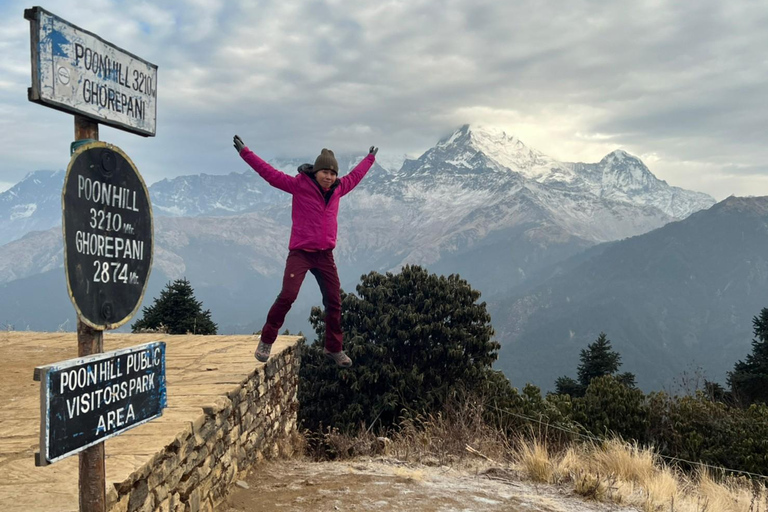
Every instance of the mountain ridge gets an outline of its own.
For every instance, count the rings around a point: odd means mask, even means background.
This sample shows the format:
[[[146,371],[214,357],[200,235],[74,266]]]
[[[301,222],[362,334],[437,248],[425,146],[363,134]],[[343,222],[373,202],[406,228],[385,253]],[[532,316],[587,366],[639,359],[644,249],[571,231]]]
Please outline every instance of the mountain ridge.
[[[536,289],[540,281],[557,275],[556,267],[566,271],[572,259],[607,241],[617,244],[682,219],[716,202],[706,195],[674,188],[655,178],[639,159],[623,151],[613,151],[598,163],[561,163],[528,147],[514,136],[464,125],[415,159],[405,159],[398,169],[375,166],[355,190],[340,202],[338,245],[334,252],[344,290],[354,290],[362,273],[396,271],[405,264],[425,265],[430,272],[460,275],[495,304],[506,304],[505,299],[523,289]],[[291,220],[290,196],[268,186],[252,171],[183,176],[154,183],[149,188],[155,215],[155,262],[144,301],[151,300],[169,280],[186,276],[223,333],[253,332],[261,327],[263,316],[279,290]],[[5,321],[44,331],[76,323],[64,282],[60,219],[61,184],[40,175],[26,183],[32,192],[22,201],[16,193],[0,210],[0,232],[11,225],[9,208],[31,203],[27,197],[46,198],[56,209],[45,228],[37,209],[27,217],[36,221],[36,232],[0,245],[0,286],[5,292],[0,304]],[[287,320],[284,328],[311,332],[307,322],[309,306],[321,303],[316,286],[306,285]],[[493,312],[498,332],[512,340],[515,326],[506,326],[508,311]],[[305,158],[273,159],[272,164],[291,175]],[[337,155],[342,175],[362,159],[363,155]],[[233,165],[248,168],[232,154]],[[515,345],[502,338],[506,350]],[[51,314],[35,315],[38,308]]]
[[[640,387],[660,389],[687,370],[686,363],[700,364],[707,372],[707,378],[722,383],[735,362],[749,351],[751,336],[751,320],[768,301],[768,197],[748,198],[730,197],[705,210],[642,235],[591,248],[592,256],[576,255],[577,263],[560,262],[561,272],[550,269],[550,276],[532,287],[521,289],[511,297],[500,299],[493,306],[494,327],[505,342],[498,364],[513,382],[533,382],[545,389],[553,389],[556,377],[573,373],[580,349],[593,341],[602,330],[622,355],[625,370],[637,373]]]

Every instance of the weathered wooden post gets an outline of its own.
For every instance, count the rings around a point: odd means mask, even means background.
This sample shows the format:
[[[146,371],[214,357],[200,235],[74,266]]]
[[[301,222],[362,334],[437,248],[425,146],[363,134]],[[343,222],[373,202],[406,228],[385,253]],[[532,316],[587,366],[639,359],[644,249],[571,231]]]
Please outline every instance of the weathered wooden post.
[[[79,453],[79,507],[81,512],[106,512],[106,486],[105,443],[99,443],[86,449]],[[82,357],[103,352],[103,330],[90,327],[78,317],[77,326],[78,348],[78,356]],[[99,137],[98,123],[80,115],[74,115],[74,141],[92,140],[97,141]]]
[[[41,451],[36,456],[36,465],[46,465],[78,452],[79,456],[79,503],[82,512],[106,512],[106,489],[104,440],[159,416],[166,404],[164,343],[104,354],[103,331],[121,326],[133,316],[142,301],[151,268],[153,248],[153,224],[147,188],[130,159],[117,147],[99,142],[99,122],[143,136],[155,136],[156,120],[157,67],[125,51],[37,6],[24,11],[24,18],[30,21],[32,80],[28,93],[30,101],[73,114],[75,140],[62,196],[65,266],[69,294],[77,313],[78,359],[36,368],[35,379],[41,381]]]

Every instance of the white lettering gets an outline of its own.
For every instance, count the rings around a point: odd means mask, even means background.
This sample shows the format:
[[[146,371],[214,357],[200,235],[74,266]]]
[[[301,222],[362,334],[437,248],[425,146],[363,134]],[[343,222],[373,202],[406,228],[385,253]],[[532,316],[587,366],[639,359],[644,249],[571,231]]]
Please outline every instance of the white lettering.
[[[80,397],[78,396],[71,399],[66,400],[67,406],[69,419],[73,418],[76,411],[79,416],[79,401]]]

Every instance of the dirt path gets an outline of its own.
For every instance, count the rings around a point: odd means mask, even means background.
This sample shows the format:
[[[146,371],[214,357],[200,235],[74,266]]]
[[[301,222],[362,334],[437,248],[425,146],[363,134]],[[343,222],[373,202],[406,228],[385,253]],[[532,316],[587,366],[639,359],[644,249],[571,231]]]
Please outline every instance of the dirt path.
[[[551,512],[636,512],[638,509],[585,501],[580,497],[552,486],[538,486],[518,480],[513,473],[496,469],[457,469],[442,467],[417,466],[392,460],[383,459],[359,461],[318,463],[297,461],[272,462],[259,467],[231,493],[227,500],[217,508],[217,512],[262,512],[280,510],[301,512],[330,511],[365,511],[370,510],[436,512],[462,511]]]

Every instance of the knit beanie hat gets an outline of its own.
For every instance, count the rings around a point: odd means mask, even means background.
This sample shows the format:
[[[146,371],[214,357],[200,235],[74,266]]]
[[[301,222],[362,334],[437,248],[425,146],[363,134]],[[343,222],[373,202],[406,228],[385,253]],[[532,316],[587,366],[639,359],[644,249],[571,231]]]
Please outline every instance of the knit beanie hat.
[[[316,159],[313,167],[315,172],[322,170],[331,170],[338,175],[338,164],[333,152],[329,149],[323,148],[320,155]]]

